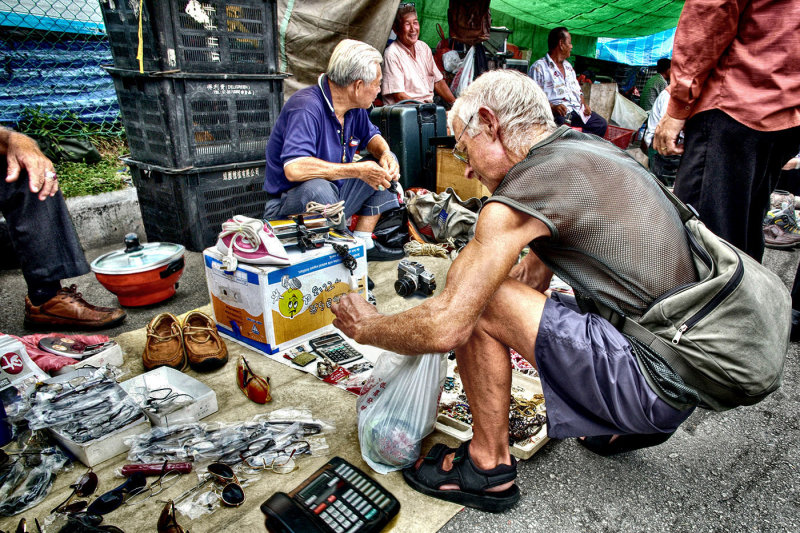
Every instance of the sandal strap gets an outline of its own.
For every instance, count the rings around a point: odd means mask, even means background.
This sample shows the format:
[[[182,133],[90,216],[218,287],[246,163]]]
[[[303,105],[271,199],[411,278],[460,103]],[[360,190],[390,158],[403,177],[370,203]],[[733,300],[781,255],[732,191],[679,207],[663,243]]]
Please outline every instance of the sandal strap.
[[[469,454],[469,446],[471,439],[461,444],[456,451],[453,462],[453,471],[458,472],[459,482],[459,487],[463,490],[474,492],[482,492],[488,489],[514,480],[517,474],[516,467],[516,460],[512,455],[511,460],[511,465],[506,465],[502,464],[488,470],[481,469],[476,466]]]

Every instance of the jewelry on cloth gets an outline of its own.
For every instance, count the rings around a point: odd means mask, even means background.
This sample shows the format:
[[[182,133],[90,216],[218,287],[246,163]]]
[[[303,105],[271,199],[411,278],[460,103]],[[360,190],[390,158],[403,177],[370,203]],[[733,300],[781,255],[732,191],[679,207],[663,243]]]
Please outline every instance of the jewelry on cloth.
[[[44,175],[44,179],[53,181],[57,180],[57,175],[55,172],[51,171],[46,171]]]

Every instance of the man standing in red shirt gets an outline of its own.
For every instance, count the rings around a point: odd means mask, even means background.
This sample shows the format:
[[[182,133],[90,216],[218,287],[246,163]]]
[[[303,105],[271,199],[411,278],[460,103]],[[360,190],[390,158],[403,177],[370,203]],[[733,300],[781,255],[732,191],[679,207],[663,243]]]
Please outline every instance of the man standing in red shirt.
[[[675,35],[671,76],[671,96],[667,111],[656,129],[653,146],[662,155],[683,154],[674,189],[677,196],[697,210],[702,221],[713,231],[758,260],[762,258],[764,245],[761,223],[768,206],[769,196],[777,182],[782,165],[797,153],[800,140],[800,3],[795,0],[686,0]],[[680,129],[685,131],[685,146],[677,143]]]

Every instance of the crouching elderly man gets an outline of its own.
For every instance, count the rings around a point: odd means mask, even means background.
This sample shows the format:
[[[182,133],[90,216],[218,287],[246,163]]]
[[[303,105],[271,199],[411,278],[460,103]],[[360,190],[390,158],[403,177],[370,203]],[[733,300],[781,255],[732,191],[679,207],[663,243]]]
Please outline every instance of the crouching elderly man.
[[[455,350],[459,371],[473,416],[474,439],[453,450],[439,443],[403,475],[414,489],[435,497],[489,511],[507,510],[519,499],[515,461],[508,453],[508,419],[511,379],[510,347],[538,368],[547,408],[550,438],[587,437],[580,442],[599,454],[608,455],[665,442],[694,408],[679,409],[653,391],[626,338],[606,320],[578,305],[588,295],[636,319],[655,298],[678,286],[697,280],[679,215],[650,174],[634,160],[605,140],[554,124],[548,100],[533,80],[511,70],[494,70],[479,77],[458,100],[449,115],[450,127],[457,139],[454,153],[466,163],[465,178],[479,180],[493,193],[479,215],[475,236],[452,264],[442,293],[394,317],[380,314],[362,298],[349,294],[333,307],[335,325],[357,341],[408,355]],[[578,298],[547,292],[553,268],[573,286]],[[519,254],[526,245],[533,251],[518,263]],[[647,227],[664,228],[656,237]]]
[[[397,195],[387,190],[400,175],[397,160],[379,131],[369,120],[367,111],[380,90],[382,55],[367,43],[347,39],[340,42],[333,51],[325,74],[319,77],[317,84],[303,89],[291,96],[280,113],[266,148],[266,174],[264,189],[271,195],[265,206],[264,218],[270,219],[305,212],[310,202],[332,205],[344,201],[344,219],[359,214],[354,233],[365,241],[370,259],[397,259],[396,255],[387,257],[380,256],[387,251],[373,250],[372,232],[382,212],[399,206]],[[353,158],[357,151],[366,149],[374,158],[354,163]]]

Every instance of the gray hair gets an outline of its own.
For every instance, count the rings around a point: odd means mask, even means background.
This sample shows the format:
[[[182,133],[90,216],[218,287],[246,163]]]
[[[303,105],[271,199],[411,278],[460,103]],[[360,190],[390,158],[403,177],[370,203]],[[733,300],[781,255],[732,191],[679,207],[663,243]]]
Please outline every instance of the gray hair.
[[[448,126],[453,130],[453,121],[457,116],[466,126],[467,132],[472,138],[479,133],[479,121],[469,121],[482,106],[492,110],[498,118],[500,128],[503,134],[504,145],[509,151],[524,156],[530,149],[534,135],[543,131],[552,131],[556,128],[549,102],[542,89],[528,76],[511,69],[500,69],[486,72],[471,83],[456,101],[448,115]]]
[[[366,43],[350,39],[344,39],[336,46],[329,60],[326,73],[330,81],[341,87],[345,87],[359,80],[363,81],[368,84],[373,82],[378,74],[378,67],[382,62],[383,58],[378,50]]]

